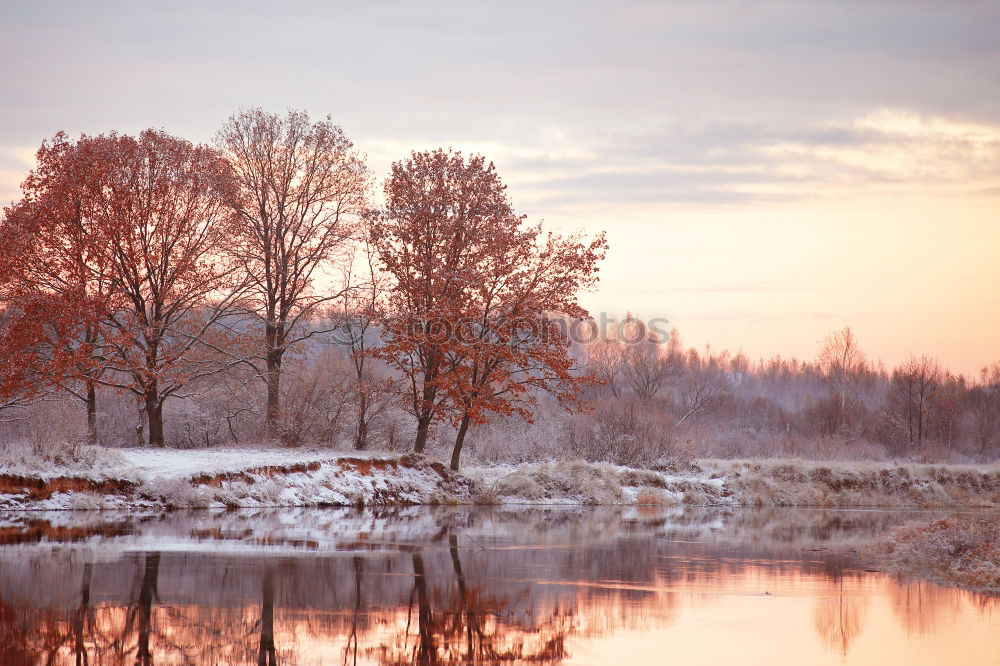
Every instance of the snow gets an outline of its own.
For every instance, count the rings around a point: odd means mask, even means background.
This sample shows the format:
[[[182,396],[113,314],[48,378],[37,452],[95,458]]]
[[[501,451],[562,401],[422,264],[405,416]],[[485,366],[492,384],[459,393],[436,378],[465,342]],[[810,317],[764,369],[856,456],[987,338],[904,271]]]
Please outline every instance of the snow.
[[[0,489],[0,510],[161,510],[165,508],[231,508],[435,504],[626,504],[728,506],[996,506],[1000,501],[1000,470],[973,471],[958,467],[863,468],[797,461],[665,463],[653,469],[634,469],[608,463],[571,460],[469,467],[457,474],[421,456],[300,449],[231,448],[190,450],[141,448],[108,450],[89,447],[60,453],[59,458],[38,459],[21,450],[0,452],[0,475],[7,474]]]
[[[285,466],[303,463],[333,461],[338,455],[328,451],[324,452],[304,450],[242,448],[186,450],[170,449],[134,448],[117,451],[124,461],[120,477],[141,480],[151,480],[159,478],[184,478],[205,474],[216,474],[266,466]]]
[[[26,473],[23,464],[18,472],[29,480],[23,486],[15,480],[0,497],[0,509],[12,510],[206,508],[292,506],[337,506],[409,504],[471,503],[472,484],[463,477],[447,472],[440,463],[431,463],[418,456],[402,457],[384,454],[306,450],[233,448],[196,450],[158,449],[124,449],[112,452],[111,462],[90,469],[46,464],[42,474]],[[115,489],[101,493],[78,489],[82,484],[112,480]],[[76,490],[64,487],[68,478]],[[42,488],[31,480],[46,482]],[[0,472],[11,470],[5,465]]]

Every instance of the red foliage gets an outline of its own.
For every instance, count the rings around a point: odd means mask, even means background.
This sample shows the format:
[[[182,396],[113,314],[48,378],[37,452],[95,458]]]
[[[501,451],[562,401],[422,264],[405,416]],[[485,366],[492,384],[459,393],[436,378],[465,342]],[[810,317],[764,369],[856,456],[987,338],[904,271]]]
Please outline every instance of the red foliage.
[[[395,279],[383,328],[386,345],[373,351],[407,376],[406,407],[416,416],[418,425],[415,451],[422,452],[432,423],[447,413],[461,427],[452,464],[455,468],[467,425],[488,420],[489,414],[527,413],[522,405],[533,400],[531,388],[551,391],[566,403],[572,403],[589,377],[576,374],[568,349],[568,339],[556,317],[583,318],[589,316],[576,300],[577,292],[596,283],[596,266],[606,247],[603,234],[588,243],[576,236],[564,239],[550,234],[542,240],[540,226],[525,227],[523,217],[515,214],[493,166],[477,155],[466,161],[460,153],[440,150],[412,154],[410,159],[394,164],[385,188],[387,209],[373,221],[372,237],[386,272]]]
[[[29,398],[58,385],[87,401],[93,428],[93,389],[99,369],[96,359],[101,341],[100,313],[106,306],[110,286],[102,267],[94,224],[85,194],[94,171],[92,159],[60,133],[37,151],[37,166],[22,184],[23,199],[5,210],[0,227],[0,306],[5,312],[0,339],[0,365],[4,379],[0,387],[0,403]],[[85,391],[81,392],[75,387],[82,380]]]
[[[8,321],[12,333],[3,346],[11,353],[30,349],[33,366],[13,370],[20,384],[64,383],[66,379],[82,375],[91,391],[96,381],[132,391],[145,402],[150,444],[162,444],[162,402],[190,380],[205,374],[210,363],[201,356],[211,331],[237,293],[236,266],[221,259],[222,249],[234,231],[234,217],[227,203],[232,199],[233,180],[228,166],[216,151],[149,129],[136,138],[112,133],[69,142],[61,133],[39,150],[39,165],[23,183],[24,200],[7,210],[2,228],[2,272],[0,276],[0,299],[11,314]],[[38,321],[29,320],[42,307]],[[100,368],[95,367],[99,350]]]

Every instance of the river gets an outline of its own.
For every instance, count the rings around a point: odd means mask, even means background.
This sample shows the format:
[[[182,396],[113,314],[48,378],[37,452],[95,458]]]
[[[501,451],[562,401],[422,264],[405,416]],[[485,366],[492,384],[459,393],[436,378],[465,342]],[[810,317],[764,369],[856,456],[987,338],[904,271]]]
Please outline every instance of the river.
[[[856,553],[870,538],[903,521],[946,513],[785,509],[778,510],[629,507],[508,506],[504,507],[412,507],[393,509],[289,509],[183,512],[150,515],[92,512],[0,513],[0,663],[9,664],[341,664],[480,663],[797,665],[801,664],[1000,665],[1000,599],[867,570]]]

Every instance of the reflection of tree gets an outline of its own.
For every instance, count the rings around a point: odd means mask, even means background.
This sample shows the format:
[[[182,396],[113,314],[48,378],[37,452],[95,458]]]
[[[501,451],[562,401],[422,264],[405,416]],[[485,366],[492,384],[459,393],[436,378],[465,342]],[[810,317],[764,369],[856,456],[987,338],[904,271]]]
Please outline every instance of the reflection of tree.
[[[480,587],[468,578],[462,566],[456,535],[448,536],[452,573],[457,584],[458,595],[431,586],[423,553],[418,550],[411,554],[414,580],[402,645],[396,644],[398,652],[385,644],[376,649],[385,665],[418,664],[447,664],[513,661],[555,662],[566,657],[565,638],[573,626],[574,618],[556,608],[548,613],[532,611],[520,618],[509,608],[505,598],[485,596]],[[414,601],[417,607],[417,642],[410,648],[409,643]],[[433,606],[435,600],[441,605],[435,613]]]
[[[449,535],[449,551],[458,586],[460,607],[465,614],[466,640],[467,644],[466,653],[466,659],[472,660],[474,649],[474,627],[481,640],[482,633],[479,629],[476,616],[474,610],[470,607],[465,579],[458,551],[457,535],[453,533]],[[461,625],[460,617],[456,624]]]
[[[138,640],[136,664],[140,666],[148,666],[152,664],[152,654],[150,650],[150,637],[152,630],[152,607],[154,599],[158,596],[157,586],[160,558],[160,552],[146,554],[144,564],[144,571],[140,590],[138,608]]]
[[[892,584],[892,604],[894,611],[907,632],[926,633],[933,629],[940,615],[949,609],[959,605],[959,597],[967,594],[954,589],[941,587],[927,582],[913,582]]]
[[[417,662],[423,664],[437,662],[437,655],[434,643],[434,620],[429,601],[423,559],[420,552],[413,552],[412,557],[414,576],[414,582],[418,607],[418,617],[419,649],[417,653]]]
[[[814,614],[814,625],[819,636],[827,646],[845,657],[851,645],[861,632],[863,618],[865,610],[865,597],[857,595],[844,595],[844,576],[838,576],[835,582],[836,594],[819,599]]]
[[[356,556],[352,558],[352,563],[354,572],[355,592],[355,602],[352,615],[351,628],[347,643],[345,649],[344,664],[347,665],[349,656],[353,656],[353,664],[356,666],[358,657],[358,626],[362,611],[363,606],[362,597],[362,576],[364,565],[364,560],[360,557]]]
[[[81,586],[81,602],[73,614],[71,623],[56,609],[48,609],[33,615],[7,606],[0,601],[0,663],[13,665],[43,663],[48,664],[57,663],[60,652],[72,642],[73,652],[77,666],[88,663],[85,639],[85,626],[90,609],[90,584],[92,572],[92,564],[85,564]]]
[[[528,659],[547,661],[560,659],[566,656],[564,645],[565,631],[557,631],[543,640],[541,648],[535,653],[527,655],[515,648],[498,648],[496,644],[498,638],[502,640],[503,636],[502,628],[490,634],[485,633],[482,623],[484,612],[488,616],[491,604],[479,602],[478,590],[469,590],[459,554],[457,534],[451,533],[449,537],[449,549],[453,570],[458,588],[457,608],[445,614],[451,620],[443,630],[446,645],[453,646],[454,654],[449,657],[457,662],[473,662],[479,660],[494,661]],[[465,653],[464,658],[459,654],[464,635]],[[494,607],[498,617],[502,607],[497,603]]]
[[[37,648],[33,635],[36,626],[42,622],[26,623],[19,620],[17,609],[0,601],[0,663],[9,664],[16,666],[35,664],[40,660],[41,650]]]
[[[80,604],[74,616],[73,624],[74,634],[74,649],[77,666],[81,666],[88,663],[84,633],[85,624],[89,610],[90,602],[90,590],[92,571],[92,564],[88,563],[84,565],[83,580],[81,584],[81,599]]]
[[[386,534],[394,513],[365,512],[366,521],[343,529],[345,550],[279,558],[266,551],[260,533],[254,534],[254,555],[215,553],[107,555],[91,565],[57,556],[16,554],[27,562],[0,569],[0,663],[131,666],[155,663],[248,664],[307,663],[458,664],[524,661],[551,663],[566,659],[572,646],[596,636],[665,627],[684,606],[706,603],[708,583],[758,590],[758,580],[829,582],[813,613],[818,650],[847,654],[856,643],[867,614],[866,596],[882,592],[891,602],[901,622],[890,631],[952,631],[933,622],[938,613],[989,612],[987,597],[916,584],[907,587],[858,573],[855,559],[826,555],[827,548],[799,549],[883,529],[880,517],[795,512],[781,531],[781,513],[694,512],[631,523],[624,537],[612,511],[491,511],[491,523],[478,525],[456,510],[440,509],[430,519],[417,509],[394,520],[415,522],[414,530]],[[460,533],[476,529],[500,537],[484,550]],[[216,530],[204,538],[244,538],[243,522],[232,529]],[[716,537],[701,528],[706,517],[726,522],[726,530]],[[503,548],[505,538],[518,547]],[[21,575],[30,564],[32,577]]]
[[[277,662],[275,648],[274,631],[273,574],[271,567],[267,567],[262,577],[262,599],[260,627],[261,625],[258,655],[258,666],[276,666]]]

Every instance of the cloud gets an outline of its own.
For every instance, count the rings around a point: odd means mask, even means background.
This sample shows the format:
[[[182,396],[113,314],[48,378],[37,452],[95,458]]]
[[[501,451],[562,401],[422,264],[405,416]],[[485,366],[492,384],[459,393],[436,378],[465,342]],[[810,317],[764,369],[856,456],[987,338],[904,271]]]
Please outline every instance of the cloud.
[[[575,154],[546,153],[530,149],[508,150],[502,164],[514,175],[512,182],[530,207],[613,202],[657,203],[752,204],[858,193],[903,191],[915,187],[952,196],[965,196],[988,192],[1000,184],[1000,126],[956,121],[944,117],[889,110],[876,110],[855,118],[782,126],[759,123],[674,123],[657,132],[624,132],[567,136],[564,141],[577,147]]]

